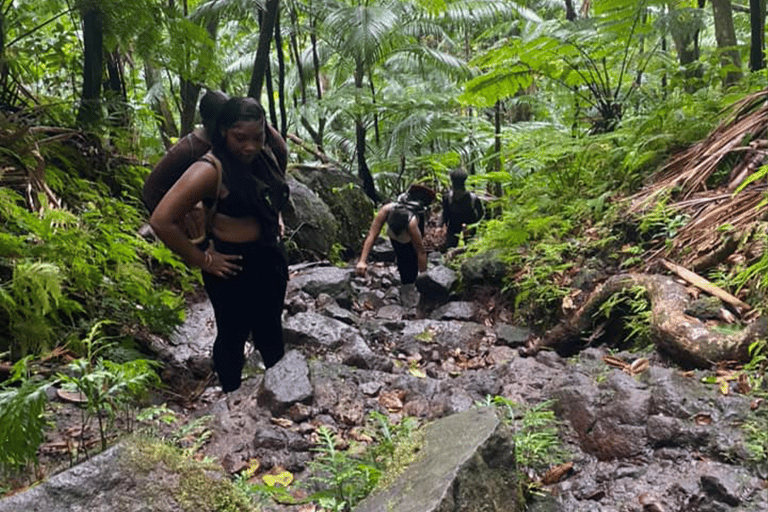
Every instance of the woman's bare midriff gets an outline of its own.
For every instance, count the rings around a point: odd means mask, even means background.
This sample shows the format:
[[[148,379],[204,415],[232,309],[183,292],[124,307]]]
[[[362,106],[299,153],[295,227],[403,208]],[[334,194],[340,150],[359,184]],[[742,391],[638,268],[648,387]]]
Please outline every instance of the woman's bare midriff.
[[[261,223],[254,217],[244,217],[240,218],[232,217],[222,214],[216,214],[213,220],[212,233],[215,238],[222,241],[238,243],[259,241],[261,235]]]

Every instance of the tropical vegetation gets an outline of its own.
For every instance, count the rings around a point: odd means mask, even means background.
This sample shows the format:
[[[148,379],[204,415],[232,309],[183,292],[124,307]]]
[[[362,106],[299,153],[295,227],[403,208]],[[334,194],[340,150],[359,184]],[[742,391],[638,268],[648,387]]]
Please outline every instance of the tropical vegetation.
[[[692,217],[676,205],[678,184],[653,197],[652,206],[628,213],[628,201],[674,155],[707,137],[724,119],[733,103],[767,88],[764,55],[765,1],[685,0],[1,0],[0,9],[0,362],[5,381],[0,388],[0,430],[11,438],[39,442],[42,377],[34,379],[36,358],[76,360],[59,378],[97,401],[86,411],[100,422],[111,419],[133,394],[154,382],[148,366],[116,366],[89,352],[97,338],[109,339],[111,349],[136,350],[147,333],[167,334],[184,319],[184,294],[194,289],[200,278],[169,251],[139,234],[146,217],[138,197],[144,177],[168,147],[194,127],[197,100],[205,87],[258,98],[267,108],[270,121],[290,142],[292,162],[329,162],[356,177],[374,204],[395,196],[415,180],[445,190],[449,171],[460,166],[470,171],[469,185],[482,193],[491,216],[480,224],[477,238],[465,246],[466,254],[498,250],[510,268],[504,286],[521,321],[533,324],[559,316],[576,262],[606,261],[620,269],[641,268],[646,255],[666,248]],[[731,292],[745,292],[756,310],[765,311],[766,259],[761,252],[710,269],[706,277]],[[705,182],[715,189],[737,160],[731,153],[718,162]],[[16,445],[0,462],[15,467],[35,457],[33,447]],[[752,347],[754,380],[764,383],[766,343]],[[765,226],[756,221],[736,244],[766,240]],[[754,183],[765,178],[761,160],[754,160]],[[713,232],[728,232],[729,218],[708,227]],[[23,410],[34,416],[15,424],[5,416],[21,417]],[[761,148],[759,139],[739,138]]]

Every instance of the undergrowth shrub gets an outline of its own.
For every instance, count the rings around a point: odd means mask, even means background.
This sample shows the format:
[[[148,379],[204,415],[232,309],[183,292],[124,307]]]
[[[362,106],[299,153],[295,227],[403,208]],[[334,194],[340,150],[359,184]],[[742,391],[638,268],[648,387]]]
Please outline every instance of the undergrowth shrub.
[[[12,350],[14,357],[48,348],[54,340],[79,339],[96,319],[107,318],[127,327],[140,327],[159,334],[168,334],[183,320],[184,304],[182,293],[191,289],[198,276],[162,244],[150,243],[137,233],[145,217],[135,206],[121,198],[112,197],[107,186],[70,176],[66,181],[70,196],[79,198],[76,205],[61,208],[47,207],[38,212],[29,211],[22,196],[7,187],[0,190],[0,274],[10,275],[0,286],[0,309],[11,319],[9,329],[0,339],[0,350]],[[157,286],[156,271],[164,267],[173,271],[165,273],[170,286]]]
[[[28,370],[29,358],[23,358],[14,365],[11,377],[0,385],[0,475],[5,477],[29,465],[36,464],[38,448],[44,439],[44,429],[48,421],[44,413],[44,408],[48,401],[46,390],[50,382],[38,379],[32,379]]]

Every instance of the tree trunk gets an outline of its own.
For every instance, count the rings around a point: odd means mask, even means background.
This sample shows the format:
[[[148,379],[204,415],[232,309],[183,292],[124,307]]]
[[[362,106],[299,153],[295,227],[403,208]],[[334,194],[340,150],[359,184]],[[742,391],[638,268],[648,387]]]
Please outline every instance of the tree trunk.
[[[574,8],[573,1],[574,0],[565,0],[566,14],[566,19],[569,21],[575,21],[576,19],[576,12]]]
[[[0,102],[6,105],[12,105],[12,96],[10,89],[8,70],[6,62],[5,41],[5,11],[0,8]]]
[[[765,68],[764,49],[764,33],[765,27],[766,5],[765,0],[750,0],[750,14],[751,40],[750,51],[750,71],[757,71]]]
[[[275,22],[275,41],[278,64],[278,95],[280,115],[280,120],[279,131],[285,140],[287,136],[287,115],[285,99],[285,59],[282,40],[280,22],[280,16],[278,16]]]
[[[108,53],[106,62],[107,66],[107,80],[104,87],[105,91],[105,96],[108,113],[108,121],[111,126],[126,128],[130,126],[130,116],[127,106],[127,94],[121,56],[117,49],[111,53]]]
[[[200,95],[201,87],[198,81],[193,81],[186,77],[180,77],[180,97],[181,101],[180,122],[180,135],[183,136],[193,131],[195,127],[195,121],[198,105],[198,100]],[[206,26],[206,30],[212,40],[215,41],[217,36],[218,20],[216,17],[208,20]],[[185,2],[184,9],[184,15],[188,17],[187,7]],[[199,70],[197,74],[204,76],[204,70]]]
[[[623,274],[613,276],[595,290],[585,303],[569,318],[549,331],[533,346],[527,350],[528,354],[533,353],[546,346],[569,353],[584,345],[582,335],[593,326],[596,314],[602,304],[615,294],[638,286],[645,289],[651,304],[651,328],[654,342],[659,350],[669,355],[681,366],[707,368],[719,361],[736,361],[745,362],[749,360],[748,348],[751,343],[765,336],[768,331],[768,323],[762,318],[751,324],[742,333],[726,334],[710,327],[701,320],[683,313],[689,302],[687,289],[668,276],[641,274]]]
[[[181,102],[180,123],[180,136],[184,136],[192,131],[195,126],[195,117],[197,109],[197,105],[201,87],[195,83],[185,78],[180,78],[180,98]]]
[[[84,47],[83,87],[77,119],[79,124],[87,128],[96,126],[101,120],[101,103],[100,98],[102,82],[103,62],[103,15],[96,4],[90,4],[82,14]]]
[[[171,138],[178,138],[179,134],[171,109],[165,97],[159,95],[154,97],[151,103],[151,107],[156,116],[161,139],[166,150],[172,146]],[[157,81],[157,72],[150,63],[145,62],[144,71],[145,80],[148,91],[152,90]]]
[[[248,95],[260,102],[262,88],[266,74],[266,70],[268,63],[270,47],[275,29],[276,20],[279,12],[279,0],[267,0],[266,5],[266,10],[262,20],[259,36],[258,46],[253,68]]]
[[[317,48],[317,39],[315,34],[316,22],[315,18],[313,17],[311,22],[313,30],[310,31],[310,38],[312,47],[313,69],[314,73],[317,99],[321,101],[323,96],[321,83],[319,58]],[[326,121],[325,116],[320,115],[318,121],[318,127],[316,135],[313,139],[319,151],[324,153],[323,141],[324,135],[324,128]]]
[[[363,190],[374,203],[378,204],[379,198],[370,170],[367,165],[365,154],[366,148],[366,131],[362,117],[358,117],[355,122],[356,132],[356,145],[358,168],[358,175],[362,181],[363,185]]]
[[[726,87],[732,85],[742,77],[740,57],[737,47],[737,42],[733,19],[733,14],[730,0],[712,0],[712,4],[715,26],[715,34],[718,47],[721,52],[721,64],[725,70],[725,76],[722,84]]]
[[[363,190],[375,203],[379,203],[379,197],[369,168],[366,161],[366,128],[361,114],[357,114],[355,119],[356,137],[356,149],[358,165],[358,174],[363,183]],[[364,64],[362,60],[357,60],[354,78],[355,86],[359,96],[361,96],[364,88]]]

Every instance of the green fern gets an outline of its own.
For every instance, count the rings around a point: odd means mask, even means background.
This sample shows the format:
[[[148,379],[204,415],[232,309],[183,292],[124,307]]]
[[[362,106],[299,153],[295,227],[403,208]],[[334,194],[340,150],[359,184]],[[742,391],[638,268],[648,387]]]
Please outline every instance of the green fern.
[[[54,333],[58,321],[56,313],[63,296],[63,275],[58,266],[49,263],[20,261],[13,266],[13,274],[10,282],[0,285],[0,305],[7,313],[10,320],[10,331],[12,338],[9,345],[13,361],[30,353],[36,353],[48,347]]]
[[[12,378],[0,385],[0,470],[0,474],[16,470],[26,465],[37,461],[37,451],[44,438],[44,428],[48,423],[43,411],[48,401],[46,390],[49,385],[48,382],[30,379],[25,368],[29,359],[22,359],[14,365]]]

